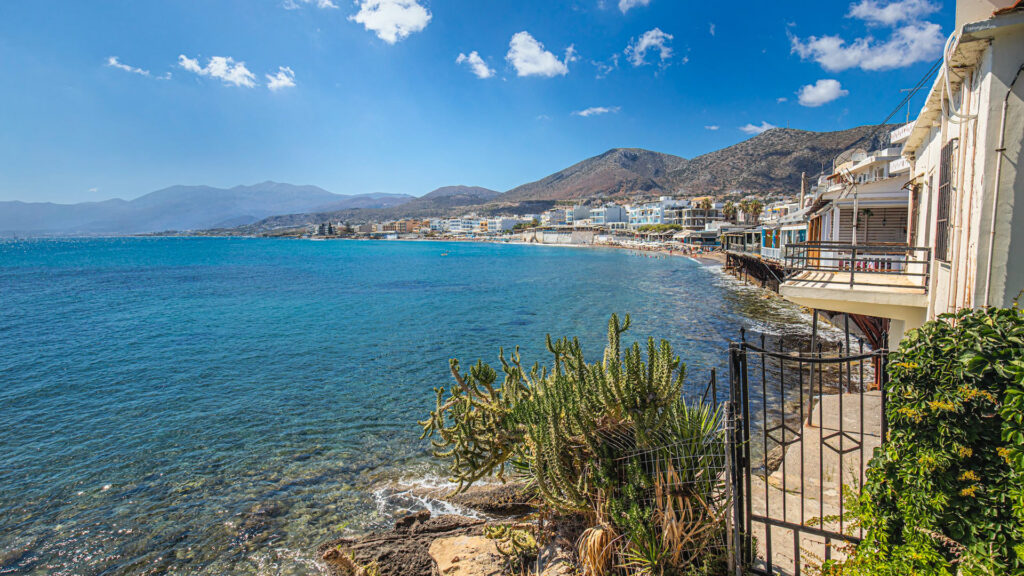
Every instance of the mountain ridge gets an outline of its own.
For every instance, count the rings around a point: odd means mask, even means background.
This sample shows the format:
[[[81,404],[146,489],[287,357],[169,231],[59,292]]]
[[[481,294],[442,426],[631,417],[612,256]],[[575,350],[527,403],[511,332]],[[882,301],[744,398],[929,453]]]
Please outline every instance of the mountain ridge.
[[[269,181],[257,184],[222,188],[207,186],[176,185],[148,193],[132,200],[114,199],[76,204],[40,203],[17,201],[0,202],[0,235],[53,236],[141,234],[168,231],[188,231],[250,224],[280,213],[362,208],[380,208],[405,203],[413,197],[402,195],[384,194],[338,195],[312,185],[299,186]]]

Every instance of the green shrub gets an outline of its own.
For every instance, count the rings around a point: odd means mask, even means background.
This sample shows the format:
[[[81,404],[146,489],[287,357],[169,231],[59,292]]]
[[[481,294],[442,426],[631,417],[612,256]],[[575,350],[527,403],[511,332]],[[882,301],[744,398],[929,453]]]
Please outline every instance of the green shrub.
[[[1024,442],[1024,383],[1021,363],[1024,358],[1024,316],[1016,309],[992,309],[947,315],[909,333],[890,358],[887,413],[890,436],[870,464],[857,512],[867,535],[843,570],[845,574],[884,575],[1021,574],[1024,566],[1015,549],[1022,542],[1020,485]],[[1018,505],[1015,515],[1013,495]]]
[[[526,476],[552,511],[582,517],[587,528],[578,544],[584,569],[597,576],[618,571],[633,574],[673,574],[696,564],[714,564],[711,551],[717,551],[728,505],[720,489],[726,449],[718,413],[705,406],[687,406],[680,397],[686,370],[667,341],[648,340],[646,352],[637,343],[622,353],[619,340],[630,324],[628,315],[622,324],[612,315],[603,361],[587,365],[578,339],[546,340],[554,361],[550,369],[523,368],[517,350],[508,358],[500,354],[504,383],[496,386],[497,372],[482,361],[463,374],[456,359],[450,364],[456,386],[436,389],[437,407],[422,424],[425,437],[431,438],[436,456],[448,462],[450,475],[463,488],[491,474],[502,476],[511,469]]]

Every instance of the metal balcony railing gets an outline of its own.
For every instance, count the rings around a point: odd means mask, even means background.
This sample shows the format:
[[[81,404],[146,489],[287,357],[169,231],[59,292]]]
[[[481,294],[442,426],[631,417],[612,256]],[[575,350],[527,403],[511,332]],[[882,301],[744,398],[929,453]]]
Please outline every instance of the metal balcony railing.
[[[789,272],[786,279],[789,280],[808,272],[825,273],[814,276],[814,282],[865,286],[899,288],[917,288],[926,292],[930,275],[931,248],[915,247],[900,243],[880,243],[848,244],[833,242],[805,242],[786,245],[784,261]],[[899,281],[889,280],[896,276]]]

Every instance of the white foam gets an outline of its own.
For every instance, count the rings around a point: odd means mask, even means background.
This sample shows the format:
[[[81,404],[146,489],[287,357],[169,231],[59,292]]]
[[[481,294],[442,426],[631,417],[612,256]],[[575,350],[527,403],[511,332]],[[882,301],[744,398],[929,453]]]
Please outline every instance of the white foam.
[[[427,509],[432,516],[449,515],[457,515],[479,519],[490,519],[488,516],[471,509],[448,502],[444,499],[458,488],[458,484],[431,474],[414,478],[404,478],[381,486],[374,490],[372,494],[379,516],[393,518],[400,515]]]

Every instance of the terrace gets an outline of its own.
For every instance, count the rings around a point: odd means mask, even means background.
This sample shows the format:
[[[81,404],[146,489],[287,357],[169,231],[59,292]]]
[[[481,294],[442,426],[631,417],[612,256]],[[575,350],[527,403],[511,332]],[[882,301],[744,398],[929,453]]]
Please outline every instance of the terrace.
[[[898,243],[878,243],[848,244],[832,242],[805,242],[786,245],[784,255],[785,265],[789,272],[780,288],[781,295],[795,303],[812,308],[914,321],[919,320],[927,311],[931,253],[929,248],[914,247]]]

